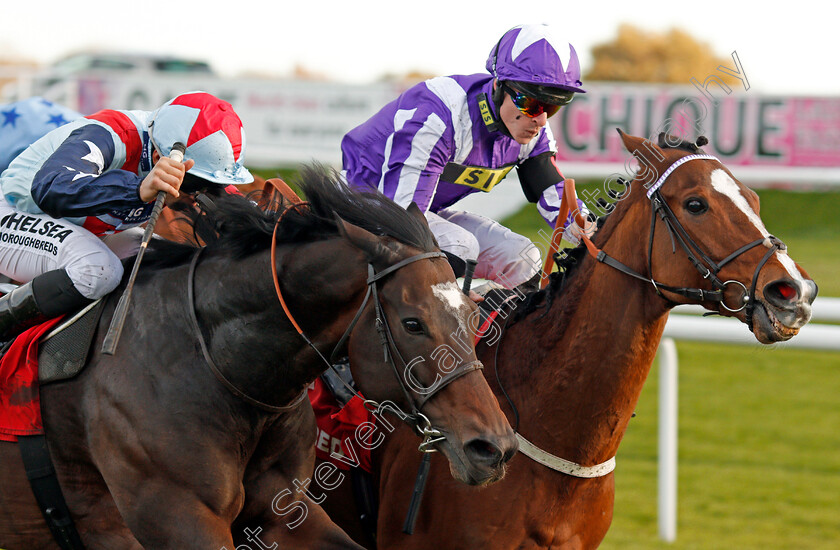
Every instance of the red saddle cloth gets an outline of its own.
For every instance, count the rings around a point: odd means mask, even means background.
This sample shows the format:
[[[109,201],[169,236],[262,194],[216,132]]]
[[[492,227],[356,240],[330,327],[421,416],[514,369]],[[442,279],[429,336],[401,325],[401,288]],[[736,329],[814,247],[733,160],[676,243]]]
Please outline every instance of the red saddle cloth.
[[[348,470],[353,466],[359,466],[368,472],[372,471],[370,446],[373,432],[369,430],[357,430],[358,427],[367,422],[375,423],[376,418],[364,406],[362,399],[355,395],[342,409],[324,382],[319,378],[309,387],[309,398],[315,412],[317,425],[316,455],[319,459],[329,461],[342,470]],[[362,437],[362,441],[357,440]]]
[[[44,433],[40,407],[38,375],[38,346],[40,338],[60,322],[62,318],[57,318],[29,329],[18,336],[0,362],[0,440],[16,442],[17,436],[38,435]]]

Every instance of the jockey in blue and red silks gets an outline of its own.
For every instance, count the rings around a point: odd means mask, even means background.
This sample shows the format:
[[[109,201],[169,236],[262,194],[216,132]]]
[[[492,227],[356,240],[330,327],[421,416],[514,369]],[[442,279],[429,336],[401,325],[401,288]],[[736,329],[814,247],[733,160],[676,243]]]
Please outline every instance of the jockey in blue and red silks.
[[[460,75],[434,78],[412,87],[364,123],[347,133],[342,143],[344,177],[352,186],[377,188],[405,208],[414,201],[425,214],[441,248],[465,260],[478,260],[474,276],[495,281],[510,289],[528,282],[527,288],[534,288],[539,277],[540,253],[528,239],[483,216],[450,208],[465,196],[478,191],[488,192],[515,166],[527,200],[537,203],[541,215],[553,226],[559,211],[564,179],[554,163],[555,142],[546,120],[572,99],[575,93],[583,93],[579,61],[572,45],[550,38],[546,25],[525,25],[508,30],[492,48],[485,66],[490,74]],[[594,224],[589,222],[586,228],[578,228],[568,217],[565,237],[575,243],[581,232],[594,233]],[[577,203],[583,214],[589,213],[581,201]]]
[[[230,104],[204,92],[191,92],[177,96],[153,112],[105,110],[61,126],[36,141],[14,159],[0,177],[0,273],[24,284],[0,298],[0,339],[6,339],[23,324],[68,313],[112,291],[120,282],[124,270],[119,259],[136,253],[141,233],[120,233],[148,221],[158,191],[177,197],[182,186],[188,193],[214,185],[247,184],[254,180],[242,163],[246,141],[241,121]],[[167,158],[176,141],[187,145],[183,163]]]

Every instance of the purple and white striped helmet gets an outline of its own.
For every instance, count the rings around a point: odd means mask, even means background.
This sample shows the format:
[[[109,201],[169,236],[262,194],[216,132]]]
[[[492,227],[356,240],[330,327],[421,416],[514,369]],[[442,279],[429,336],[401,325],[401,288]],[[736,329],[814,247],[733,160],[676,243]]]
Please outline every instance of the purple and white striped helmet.
[[[571,44],[552,38],[548,25],[523,25],[515,27],[506,32],[492,49],[486,64],[486,69],[500,81],[514,81],[545,93],[550,93],[550,88],[556,88],[568,92],[585,92],[582,86],[580,65],[576,51]]]

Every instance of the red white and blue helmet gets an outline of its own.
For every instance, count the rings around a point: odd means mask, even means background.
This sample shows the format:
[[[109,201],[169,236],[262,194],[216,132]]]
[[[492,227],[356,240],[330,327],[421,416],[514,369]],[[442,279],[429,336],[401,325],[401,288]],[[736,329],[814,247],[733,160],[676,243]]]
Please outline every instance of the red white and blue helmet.
[[[582,86],[580,65],[576,51],[571,44],[554,38],[548,25],[521,25],[513,28],[506,32],[492,49],[486,63],[486,68],[497,80],[516,82],[520,90],[528,89],[527,94],[545,102],[561,104],[568,102],[569,92],[585,92]],[[562,97],[553,97],[559,93]]]
[[[168,156],[174,143],[180,142],[186,145],[184,160],[194,159],[195,164],[189,173],[215,183],[225,185],[232,184],[237,185],[251,183],[255,179],[242,164],[245,151],[245,132],[241,121],[231,104],[205,92],[195,91],[179,95],[162,106],[153,113],[149,129],[152,143],[161,156]]]

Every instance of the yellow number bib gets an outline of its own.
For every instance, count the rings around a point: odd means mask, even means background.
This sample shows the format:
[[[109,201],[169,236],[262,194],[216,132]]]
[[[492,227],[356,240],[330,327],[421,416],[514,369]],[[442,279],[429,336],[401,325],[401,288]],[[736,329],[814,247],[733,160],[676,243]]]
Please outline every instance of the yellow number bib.
[[[504,178],[515,165],[507,166],[495,169],[456,165],[451,162],[446,168],[443,176],[448,176],[446,180],[459,185],[463,185],[477,189],[484,192],[488,192]],[[457,172],[453,169],[457,166]]]

